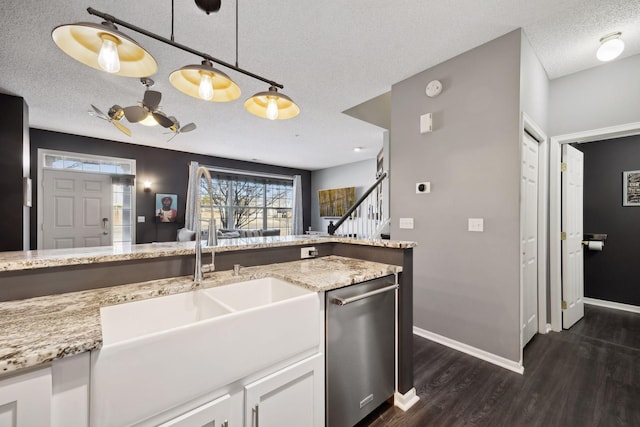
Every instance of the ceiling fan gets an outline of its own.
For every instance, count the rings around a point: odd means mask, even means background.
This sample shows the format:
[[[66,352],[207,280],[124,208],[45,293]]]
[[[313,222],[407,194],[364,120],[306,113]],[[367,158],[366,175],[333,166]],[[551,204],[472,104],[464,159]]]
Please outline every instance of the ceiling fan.
[[[192,122],[185,125],[181,127],[179,122],[174,116],[169,116],[169,118],[174,124],[168,128],[173,132],[166,132],[175,134],[169,138],[168,143],[179,134],[182,133],[186,133],[192,131],[196,129],[196,125]]]
[[[124,114],[127,120],[132,123],[136,123],[140,122],[146,125],[151,126],[159,123],[162,127],[169,128],[175,123],[159,110],[159,106],[162,96],[160,92],[148,89],[155,83],[151,78],[141,78],[140,81],[146,88],[143,99],[138,105],[126,107],[123,108]]]
[[[114,126],[124,133],[128,136],[132,135],[130,130],[119,122],[124,114],[123,108],[118,105],[114,105],[109,109],[107,115],[91,103],[91,107],[93,108],[93,112],[89,111],[90,115],[95,115],[99,118],[107,121],[114,124]]]

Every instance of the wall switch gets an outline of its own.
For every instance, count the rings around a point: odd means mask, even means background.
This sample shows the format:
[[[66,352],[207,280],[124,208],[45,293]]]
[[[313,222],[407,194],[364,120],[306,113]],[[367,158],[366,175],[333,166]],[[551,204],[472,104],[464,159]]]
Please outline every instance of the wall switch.
[[[483,218],[469,218],[468,221],[468,231],[475,232],[483,232]]]
[[[416,194],[423,194],[430,193],[430,182],[418,182],[420,183],[416,183]]]
[[[422,134],[432,132],[432,113],[427,113],[420,116],[420,133]]]
[[[414,219],[412,218],[400,218],[399,221],[399,228],[402,229],[413,229],[414,227]]]
[[[317,256],[319,254],[318,253],[315,247],[304,247],[306,248],[301,248],[301,259],[313,258]]]
[[[145,216],[138,216],[137,218],[137,222],[140,223],[144,223],[145,221]]]

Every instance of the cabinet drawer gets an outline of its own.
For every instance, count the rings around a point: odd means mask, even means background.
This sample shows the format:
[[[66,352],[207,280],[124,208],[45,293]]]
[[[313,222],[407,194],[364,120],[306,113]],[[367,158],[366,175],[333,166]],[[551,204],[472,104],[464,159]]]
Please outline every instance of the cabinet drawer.
[[[228,427],[228,421],[231,407],[229,393],[213,401],[209,402],[194,409],[173,419],[159,425],[159,427],[200,427],[204,426],[211,427]]]

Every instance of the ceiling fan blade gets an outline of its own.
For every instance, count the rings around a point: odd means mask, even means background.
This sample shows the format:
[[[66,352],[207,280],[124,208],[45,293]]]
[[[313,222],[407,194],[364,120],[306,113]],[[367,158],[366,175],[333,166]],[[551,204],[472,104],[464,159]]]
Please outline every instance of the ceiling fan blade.
[[[178,132],[172,132],[174,135],[169,138],[167,142],[171,142],[178,134]]]
[[[98,117],[99,117],[105,120],[109,120],[108,116],[95,106],[92,103],[91,106],[96,113]]]
[[[158,112],[153,112],[152,114],[155,120],[163,127],[167,128],[171,127],[175,123],[171,120],[163,114]]]
[[[155,110],[158,106],[160,103],[162,96],[161,92],[151,90],[147,90],[144,95],[143,102],[143,104],[149,108],[151,110]]]
[[[131,131],[126,127],[117,121],[112,121],[113,124],[121,131],[128,136],[131,137]]]
[[[179,130],[180,133],[184,133],[192,131],[196,129],[196,124],[192,122],[185,125],[181,128]]]
[[[123,108],[124,114],[127,120],[132,123],[136,123],[146,118],[148,113],[146,109],[142,107],[138,106],[131,106]]]

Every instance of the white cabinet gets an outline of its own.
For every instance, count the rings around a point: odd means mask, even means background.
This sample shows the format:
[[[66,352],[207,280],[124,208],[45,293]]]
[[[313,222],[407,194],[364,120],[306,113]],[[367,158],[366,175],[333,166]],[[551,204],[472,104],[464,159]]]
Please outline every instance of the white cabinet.
[[[160,424],[160,427],[229,427],[229,421],[231,410],[231,396],[228,394],[225,395],[215,400],[200,406],[167,422]]]
[[[300,427],[319,427],[324,426],[324,395],[323,354],[317,354],[245,386],[245,427],[295,426]]]
[[[51,369],[48,367],[0,380],[0,427],[30,427],[34,426],[43,427],[50,426],[51,420],[51,414],[52,382]]]
[[[52,361],[52,371],[53,393],[51,403],[51,427],[87,427],[89,423],[89,399],[90,377],[90,356],[88,352]]]

